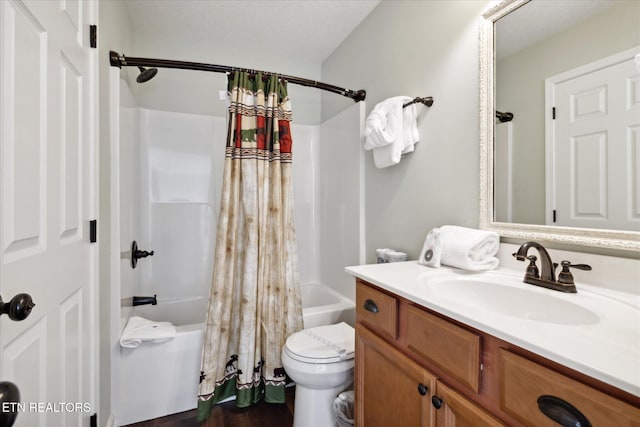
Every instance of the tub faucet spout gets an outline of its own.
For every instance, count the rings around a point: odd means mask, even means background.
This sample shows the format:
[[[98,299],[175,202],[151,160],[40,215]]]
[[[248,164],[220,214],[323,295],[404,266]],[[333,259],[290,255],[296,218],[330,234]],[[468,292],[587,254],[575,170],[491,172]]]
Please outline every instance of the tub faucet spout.
[[[146,305],[157,305],[157,295],[153,295],[155,296],[135,296],[134,295],[132,304],[133,306]]]

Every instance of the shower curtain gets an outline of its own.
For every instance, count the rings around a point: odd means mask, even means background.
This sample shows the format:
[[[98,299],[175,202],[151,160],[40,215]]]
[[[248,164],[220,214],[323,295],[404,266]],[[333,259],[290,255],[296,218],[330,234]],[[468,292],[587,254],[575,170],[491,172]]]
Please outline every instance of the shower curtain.
[[[273,76],[266,77],[236,72],[229,77],[229,115],[221,205],[218,220],[213,279],[205,329],[198,407],[198,421],[206,419],[215,403],[235,394],[237,407],[246,407],[264,398],[266,402],[283,403],[286,376],[279,356],[287,336],[303,328],[293,210],[291,166],[292,156],[292,142],[290,130],[291,112],[286,83]]]

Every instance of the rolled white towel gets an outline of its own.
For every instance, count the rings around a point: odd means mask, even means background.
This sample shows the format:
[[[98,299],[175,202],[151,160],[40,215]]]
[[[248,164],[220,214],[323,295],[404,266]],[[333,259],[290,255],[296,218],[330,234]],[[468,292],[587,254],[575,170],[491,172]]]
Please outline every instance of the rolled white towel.
[[[439,228],[440,237],[442,241],[442,254],[441,263],[447,265],[467,270],[476,271],[483,271],[497,268],[499,261],[495,256],[499,248],[499,235],[495,232],[473,229],[464,227],[447,225]]]
[[[443,245],[439,228],[434,228],[428,233],[419,256],[418,261],[421,264],[432,267],[440,267],[443,249]]]
[[[167,341],[175,337],[176,333],[176,328],[171,322],[156,322],[137,316],[131,316],[128,321],[121,335],[120,342],[120,346],[128,348],[135,348],[141,345],[143,341],[150,341],[154,343],[159,343]]]

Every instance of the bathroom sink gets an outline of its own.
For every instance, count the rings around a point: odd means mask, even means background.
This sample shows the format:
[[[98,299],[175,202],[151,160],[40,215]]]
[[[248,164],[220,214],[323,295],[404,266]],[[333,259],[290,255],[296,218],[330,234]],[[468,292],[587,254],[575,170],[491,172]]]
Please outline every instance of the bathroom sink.
[[[591,310],[571,301],[571,299],[577,300],[576,294],[564,294],[557,291],[549,290],[522,283],[522,278],[489,273],[459,276],[455,275],[449,275],[425,277],[424,283],[429,296],[432,300],[466,308],[487,311],[494,313],[540,322],[568,325],[589,325],[598,323],[600,319],[598,315]]]

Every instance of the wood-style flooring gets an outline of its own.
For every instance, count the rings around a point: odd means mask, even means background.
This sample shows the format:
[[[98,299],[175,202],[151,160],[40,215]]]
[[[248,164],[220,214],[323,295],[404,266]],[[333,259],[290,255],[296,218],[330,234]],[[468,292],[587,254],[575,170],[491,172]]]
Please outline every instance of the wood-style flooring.
[[[196,423],[196,411],[194,410],[129,425],[125,427],[188,427],[192,426],[203,427],[291,427],[293,423],[293,410],[294,388],[288,388],[286,394],[286,404],[272,404],[261,402],[250,407],[241,409],[237,408],[234,401],[216,405],[207,421],[200,424]]]

